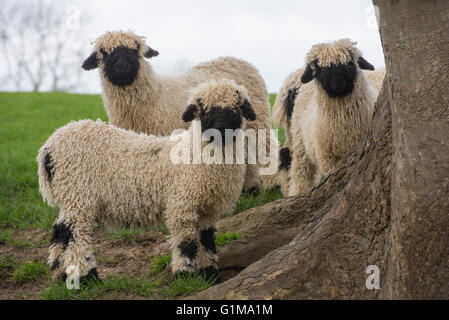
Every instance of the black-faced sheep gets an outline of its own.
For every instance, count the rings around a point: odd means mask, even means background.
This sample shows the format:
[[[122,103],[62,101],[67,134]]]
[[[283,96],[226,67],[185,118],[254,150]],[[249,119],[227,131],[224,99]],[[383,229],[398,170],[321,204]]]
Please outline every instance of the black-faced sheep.
[[[308,54],[306,60],[306,68],[298,70],[289,75],[278,94],[273,108],[275,127],[283,125],[286,129],[286,144],[280,149],[280,163],[282,191],[287,195],[296,195],[303,192],[312,187],[319,181],[320,173],[327,174],[345,154],[348,150],[367,134],[370,127],[374,105],[385,74],[384,68],[373,72],[374,67],[363,58],[360,51],[355,47],[355,43],[346,38],[332,43],[325,43],[314,45]]]
[[[56,275],[63,274],[69,266],[77,266],[81,278],[97,276],[95,259],[91,246],[94,221],[99,220],[108,225],[123,226],[147,226],[159,221],[165,222],[171,233],[172,269],[174,273],[204,271],[208,277],[216,272],[217,255],[214,242],[215,220],[217,215],[232,211],[239,197],[244,181],[246,164],[235,163],[206,163],[192,164],[195,154],[195,144],[203,149],[218,142],[205,142],[200,130],[198,136],[194,130],[215,129],[222,133],[226,129],[245,129],[247,120],[254,121],[256,117],[246,89],[229,80],[201,84],[192,94],[189,105],[182,116],[182,120],[192,125],[181,134],[163,137],[140,134],[98,121],[85,120],[71,123],[57,130],[41,148],[37,158],[40,190],[44,199],[51,205],[60,208],[59,216],[54,224],[48,262]],[[186,162],[174,161],[177,150],[188,150]],[[225,146],[218,145],[225,150]]]
[[[145,42],[144,38],[133,33],[132,32],[108,32],[97,39],[93,53],[87,58],[83,65],[84,70],[90,70],[98,67],[100,71],[103,93],[104,104],[109,118],[109,123],[121,128],[157,135],[169,135],[173,130],[188,127],[181,119],[189,94],[189,90],[200,83],[210,80],[223,79],[232,79],[238,84],[246,87],[257,117],[255,121],[248,123],[248,128],[271,130],[270,109],[265,82],[255,67],[245,61],[231,57],[224,57],[199,64],[180,76],[161,76],[154,73],[152,67],[145,59],[157,56],[158,52],[150,48]],[[247,166],[247,172],[244,186],[245,190],[257,188],[261,182],[257,163]],[[272,185],[264,185],[269,189]]]

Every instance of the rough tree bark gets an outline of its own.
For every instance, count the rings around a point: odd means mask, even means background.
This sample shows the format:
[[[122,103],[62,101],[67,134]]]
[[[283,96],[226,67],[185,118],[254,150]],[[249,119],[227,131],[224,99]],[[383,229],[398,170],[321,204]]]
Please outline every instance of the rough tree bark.
[[[399,2],[375,1],[380,9],[380,30],[384,49],[392,96],[392,114],[393,142],[394,148],[391,198],[392,202],[390,242],[391,255],[388,271],[388,296],[395,298],[433,297],[449,298],[449,93],[449,1],[403,1]]]
[[[379,15],[379,25],[386,62],[387,76],[375,107],[372,130],[365,140],[345,157],[340,166],[329,175],[323,183],[304,195],[283,199],[224,220],[219,225],[219,231],[240,231],[244,236],[224,247],[221,252],[220,268],[224,270],[242,271],[227,281],[198,294],[195,298],[208,299],[298,299],[323,298],[360,299],[391,298],[402,299],[449,298],[449,93],[449,2],[443,0],[427,1],[373,0]],[[365,285],[368,276],[365,272],[369,265],[376,265],[380,271],[380,289],[368,290]]]

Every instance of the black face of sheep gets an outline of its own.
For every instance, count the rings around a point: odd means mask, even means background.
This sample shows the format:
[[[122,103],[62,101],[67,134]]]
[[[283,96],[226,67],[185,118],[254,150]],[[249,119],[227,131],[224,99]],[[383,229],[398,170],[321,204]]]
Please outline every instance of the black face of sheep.
[[[345,64],[332,63],[329,67],[320,67],[317,61],[314,61],[308,64],[301,78],[301,83],[306,83],[314,79],[318,81],[329,97],[334,98],[343,97],[349,94],[353,91],[355,83],[357,79],[357,67],[352,60]],[[361,56],[358,61],[358,65],[360,69],[374,70],[374,67]]]
[[[225,140],[225,130],[229,129],[233,130],[240,129],[242,122],[240,110],[236,108],[227,107],[223,108],[218,106],[213,106],[206,112],[202,110],[200,115],[201,123],[201,128],[203,132],[209,129],[214,129],[218,130],[221,134],[223,141]]]
[[[104,50],[100,49],[104,67],[103,72],[106,78],[113,84],[122,87],[131,85],[137,78],[140,64],[139,59],[139,46],[137,43],[137,48],[131,48],[121,45],[112,50],[112,52],[108,53]],[[83,63],[82,68],[86,70],[91,70],[97,68],[99,55],[97,52],[93,52]],[[144,55],[145,58],[150,58],[158,55],[158,51],[148,48]]]
[[[133,49],[123,46],[119,46],[110,53],[109,54],[102,49],[104,68],[103,72],[112,84],[119,86],[126,86],[130,85],[134,82],[137,77],[139,69],[139,57],[137,49]]]
[[[357,75],[357,71],[356,67],[352,61],[346,64],[331,64],[331,66],[322,68],[317,66],[315,73],[315,78],[321,85],[328,95],[333,98],[345,96],[353,91]]]
[[[229,107],[213,106],[205,110],[199,100],[197,104],[192,104],[188,106],[182,117],[185,122],[190,122],[199,115],[199,118],[201,122],[201,130],[203,132],[209,129],[216,129],[221,133],[222,141],[225,142],[225,135],[226,129],[236,130],[242,128],[242,115],[246,120],[252,121],[256,119],[256,116],[248,100],[245,100],[240,106],[234,107]]]

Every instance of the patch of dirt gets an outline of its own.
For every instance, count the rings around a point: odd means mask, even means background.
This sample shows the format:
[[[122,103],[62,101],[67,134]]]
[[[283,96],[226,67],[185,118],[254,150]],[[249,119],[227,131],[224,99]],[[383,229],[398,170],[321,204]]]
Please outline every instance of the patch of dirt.
[[[133,237],[133,241],[119,241],[121,242],[112,241],[107,237],[107,233],[101,233],[96,240],[95,253],[97,257],[98,271],[100,277],[104,277],[107,275],[112,275],[117,276],[121,275],[136,276],[141,276],[150,272],[151,261],[152,257],[169,253],[169,245],[163,234],[153,235],[148,235],[144,234]]]
[[[94,234],[94,252],[97,259],[97,268],[100,278],[104,278],[108,275],[117,276],[127,276],[144,277],[148,275],[150,271],[152,257],[170,253],[169,245],[165,235],[163,233],[151,234],[140,234],[136,236],[130,241],[117,241],[111,240],[107,232],[103,230],[97,230]],[[9,258],[17,265],[21,265],[27,261],[32,261],[39,260],[46,265],[48,254],[48,247],[52,232],[45,230],[34,229],[28,230],[14,231],[11,238],[29,242],[33,245],[30,247],[20,247],[8,244],[0,244],[0,260]],[[11,279],[13,268],[7,268],[0,272],[0,299],[40,299],[40,293],[51,285],[52,281],[51,277],[28,283],[22,284],[15,282]],[[124,295],[114,296],[109,297],[117,299],[137,298]],[[107,296],[102,299],[108,298]]]

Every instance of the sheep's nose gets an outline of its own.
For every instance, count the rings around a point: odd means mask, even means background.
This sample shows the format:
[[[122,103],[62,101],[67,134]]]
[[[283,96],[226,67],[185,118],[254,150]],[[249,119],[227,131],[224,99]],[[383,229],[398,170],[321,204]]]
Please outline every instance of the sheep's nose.
[[[345,86],[345,81],[343,80],[339,80],[335,81],[332,81],[331,84],[331,89],[338,92],[338,91],[342,90]]]
[[[131,67],[130,63],[125,60],[121,60],[117,62],[116,62],[114,66],[115,71],[120,72],[125,72],[129,71]]]

